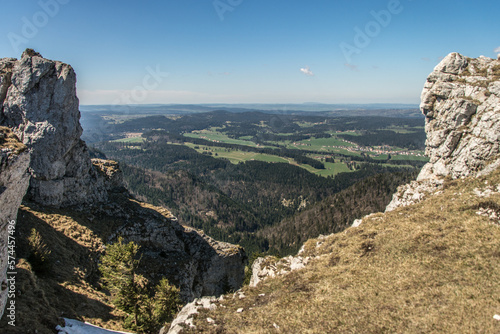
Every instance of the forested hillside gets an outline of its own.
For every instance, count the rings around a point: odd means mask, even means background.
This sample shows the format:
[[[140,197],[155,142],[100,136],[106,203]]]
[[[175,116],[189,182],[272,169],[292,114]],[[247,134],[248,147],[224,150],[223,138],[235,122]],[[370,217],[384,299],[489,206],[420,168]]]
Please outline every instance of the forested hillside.
[[[142,145],[142,149],[128,148],[107,151],[108,157],[122,161],[122,168],[128,189],[140,199],[169,208],[178,218],[180,223],[203,229],[208,234],[220,240],[242,244],[249,253],[269,251],[283,255],[295,252],[302,241],[318,233],[329,233],[343,229],[355,218],[359,218],[370,212],[382,210],[390,200],[390,196],[400,184],[406,183],[413,175],[410,168],[400,172],[395,168],[374,164],[365,164],[356,171],[349,173],[341,173],[333,178],[320,177],[291,164],[250,161],[234,165],[225,160],[202,154],[182,146],[157,143]],[[108,150],[111,145],[122,146],[118,143],[107,145]],[[335,209],[329,206],[335,202]]]
[[[353,221],[371,213],[383,211],[391,199],[398,186],[414,179],[418,172],[404,172],[382,173],[366,178],[347,188],[314,204],[310,208],[290,217],[284,219],[279,223],[261,230],[257,234],[266,238],[270,243],[270,248],[278,250],[282,254],[296,253],[303,243],[309,239],[328,234],[339,232],[352,225]]]
[[[225,111],[213,111],[207,113],[172,116],[157,115],[124,120],[118,115],[112,136],[125,137],[114,141],[106,141],[95,144],[95,155],[103,154],[120,162],[128,189],[140,199],[169,208],[178,219],[180,223],[202,229],[216,239],[241,244],[249,254],[266,252],[285,256],[297,251],[301,243],[309,238],[342,230],[355,220],[370,212],[383,210],[398,185],[408,182],[426,161],[421,155],[424,139],[422,118],[359,117],[334,117],[303,115],[278,115],[256,112],[233,113]]]

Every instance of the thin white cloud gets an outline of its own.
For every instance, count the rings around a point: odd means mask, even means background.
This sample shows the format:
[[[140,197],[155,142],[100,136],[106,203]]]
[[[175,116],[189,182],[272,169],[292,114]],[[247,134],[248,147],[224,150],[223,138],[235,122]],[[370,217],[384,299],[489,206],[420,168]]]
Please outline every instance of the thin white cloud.
[[[498,47],[493,51],[496,53],[500,56],[500,46]]]
[[[308,76],[314,76],[314,73],[310,70],[308,66],[304,68],[301,68],[300,70],[301,72]]]

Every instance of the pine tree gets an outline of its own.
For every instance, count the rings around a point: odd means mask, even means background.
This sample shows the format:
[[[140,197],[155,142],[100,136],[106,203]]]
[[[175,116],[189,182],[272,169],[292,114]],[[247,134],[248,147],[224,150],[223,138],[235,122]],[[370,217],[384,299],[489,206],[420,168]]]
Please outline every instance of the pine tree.
[[[182,304],[179,295],[180,290],[176,286],[170,285],[168,279],[164,278],[160,282],[156,287],[155,290],[153,315],[156,323],[163,324],[172,321],[176,313],[179,309]]]
[[[106,254],[102,257],[99,267],[104,285],[111,294],[113,304],[119,309],[132,316],[132,319],[128,319],[129,327],[137,327],[138,323],[139,303],[147,284],[144,277],[135,273],[140,261],[136,258],[139,246],[132,242],[124,245],[123,238],[119,237],[118,241],[107,246]]]
[[[132,242],[124,244],[121,236],[116,243],[107,246],[106,254],[102,258],[99,266],[105,287],[110,291],[115,305],[122,310],[128,313],[133,313],[136,304],[137,278],[135,274],[139,261],[136,257],[139,246]]]
[[[136,258],[140,247],[133,242],[123,243],[123,238],[119,237],[117,242],[108,245],[106,253],[102,258],[99,267],[104,285],[109,291],[112,297],[113,304],[119,309],[128,314],[128,316],[125,320],[125,327],[129,328],[141,333],[156,333],[166,322],[171,321],[181,305],[179,294],[179,289],[174,286],[170,285],[167,279],[163,278],[155,288],[155,296],[150,296],[149,282],[144,276],[137,274],[137,271],[140,260]]]

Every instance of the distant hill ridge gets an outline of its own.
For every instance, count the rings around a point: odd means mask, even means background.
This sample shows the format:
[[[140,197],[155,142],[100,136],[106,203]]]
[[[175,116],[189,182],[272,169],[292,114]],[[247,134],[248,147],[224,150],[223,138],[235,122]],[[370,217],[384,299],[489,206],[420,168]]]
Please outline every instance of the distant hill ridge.
[[[341,116],[375,116],[398,117],[422,117],[418,111],[418,105],[406,104],[329,104],[305,103],[303,104],[200,104],[192,105],[184,104],[132,105],[84,105],[80,107],[84,117],[88,113],[98,112],[114,114],[131,114],[135,115],[146,114],[176,114],[180,115],[207,112],[217,110],[222,110],[237,113],[241,113],[255,111],[259,111],[271,114],[284,115],[302,114],[303,115],[315,115],[322,116],[327,115],[336,117]]]

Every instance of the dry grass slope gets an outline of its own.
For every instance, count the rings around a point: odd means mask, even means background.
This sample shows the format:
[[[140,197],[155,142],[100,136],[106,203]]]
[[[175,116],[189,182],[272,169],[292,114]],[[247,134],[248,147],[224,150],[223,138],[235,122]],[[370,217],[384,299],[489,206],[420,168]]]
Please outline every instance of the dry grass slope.
[[[500,226],[499,222],[500,210],[500,170],[485,178],[450,181],[443,191],[414,206],[398,209],[387,214],[378,214],[366,219],[360,227],[352,228],[322,240],[311,240],[306,243],[305,254],[316,258],[308,267],[285,276],[264,281],[256,288],[244,287],[245,298],[241,300],[228,295],[215,311],[202,311],[195,320],[197,328],[190,332],[219,333],[500,333],[500,322],[493,319],[494,314],[500,314]],[[215,320],[215,324],[207,323],[207,316]],[[238,308],[243,308],[243,312],[237,313]]]
[[[52,209],[38,206],[32,203],[27,203],[19,209],[16,239],[17,243],[16,254],[18,259],[16,284],[18,292],[16,299],[16,312],[17,320],[16,327],[7,326],[5,318],[0,323],[0,332],[17,333],[54,333],[56,325],[61,321],[59,317],[75,318],[111,328],[122,329],[119,312],[115,311],[105,294],[98,290],[95,259],[103,250],[103,237],[107,234],[100,225],[106,226],[105,229],[113,229],[113,222],[100,220],[90,221],[87,214],[67,209]],[[49,258],[51,266],[44,272],[38,274],[27,260],[30,250],[27,240],[33,227],[37,230],[51,251]]]

